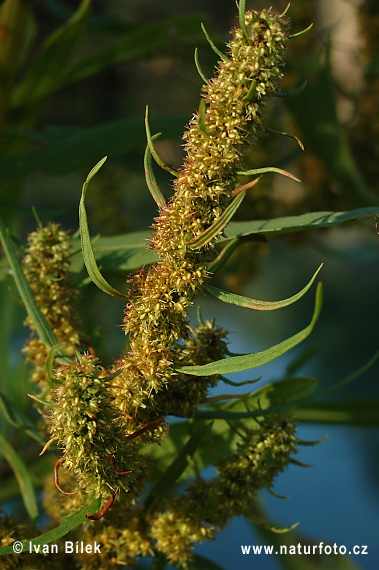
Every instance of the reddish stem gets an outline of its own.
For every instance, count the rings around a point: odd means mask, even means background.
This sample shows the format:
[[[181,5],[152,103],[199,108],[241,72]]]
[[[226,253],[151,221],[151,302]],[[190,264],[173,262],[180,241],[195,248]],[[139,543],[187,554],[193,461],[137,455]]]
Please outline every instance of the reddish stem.
[[[73,495],[77,493],[77,490],[73,492],[67,492],[62,489],[59,482],[59,468],[64,461],[66,454],[66,453],[60,458],[59,458],[54,467],[54,479],[56,487],[62,494],[69,495]]]
[[[126,475],[131,473],[132,471],[133,470],[129,470],[123,471],[122,472],[115,469],[113,464],[112,457],[110,456],[108,456],[108,459],[111,467],[114,473],[118,474],[119,475]]]
[[[160,424],[165,423],[167,427],[167,431],[169,430],[169,426],[168,422],[164,419],[159,419],[149,423],[149,424],[133,433],[126,436],[127,439],[133,439],[137,437],[152,428]]]
[[[117,491],[117,489],[115,489],[105,505],[104,506],[100,513],[92,515],[88,513],[84,516],[88,519],[93,520],[99,520],[104,517],[104,516],[113,504]]]

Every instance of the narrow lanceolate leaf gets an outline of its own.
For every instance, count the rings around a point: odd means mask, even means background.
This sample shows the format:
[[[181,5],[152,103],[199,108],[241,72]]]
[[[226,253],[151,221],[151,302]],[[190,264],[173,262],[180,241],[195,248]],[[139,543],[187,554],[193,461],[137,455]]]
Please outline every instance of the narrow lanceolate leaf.
[[[194,416],[196,420],[215,420],[219,419],[230,420],[255,418],[279,411],[298,409],[299,406],[303,406],[304,401],[307,401],[318,385],[318,380],[314,378],[300,377],[289,377],[279,381],[268,384],[242,398],[236,398],[231,402],[224,402],[216,405],[212,404],[206,407],[200,406]]]
[[[278,301],[261,301],[230,293],[213,286],[206,286],[205,288],[207,292],[224,302],[242,307],[258,310],[276,310],[290,305],[298,300],[309,290],[321,269],[323,264],[321,264],[308,283],[303,289],[296,294],[288,298]]]
[[[261,352],[235,356],[216,361],[205,365],[187,366],[177,367],[176,369],[182,373],[198,376],[206,376],[216,374],[225,374],[243,371],[263,365],[282,355],[300,343],[307,338],[313,329],[320,313],[322,301],[322,287],[320,282],[316,292],[316,298],[314,311],[312,319],[309,325],[303,330],[282,342]]]
[[[46,361],[45,366],[46,375],[48,379],[49,382],[52,382],[52,378],[54,363],[54,361],[57,356],[64,347],[66,344],[66,342],[62,342],[52,347],[49,351],[48,357]]]
[[[284,136],[291,138],[295,140],[302,150],[304,150],[304,146],[301,140],[295,135],[291,133],[288,133],[284,131],[279,131],[265,126],[264,128],[266,132],[273,133],[271,134],[276,134]]]
[[[301,86],[294,90],[286,92],[280,92],[278,91],[274,92],[274,96],[278,97],[282,97],[293,96],[300,94],[305,88],[307,84],[307,80],[305,80],[303,84]]]
[[[159,155],[156,150],[154,144],[154,137],[152,137],[149,124],[148,115],[148,106],[146,106],[145,119],[145,123],[146,135],[149,149],[154,159],[161,168],[167,171],[176,178],[178,176],[178,172],[174,169],[168,166]]]
[[[148,144],[145,151],[144,159],[144,163],[145,177],[148,188],[153,198],[157,204],[159,208],[162,208],[166,203],[165,199],[161,192],[156,180],[153,172],[152,159],[152,155]],[[153,141],[159,137],[160,133],[153,136],[152,139]]]
[[[233,239],[237,237],[241,238],[245,236],[258,234],[261,235],[270,235],[287,233],[301,231],[307,231],[313,229],[329,228],[340,224],[363,219],[372,218],[372,215],[379,215],[379,207],[375,206],[373,207],[367,207],[349,211],[341,212],[323,211],[306,213],[301,215],[276,218],[268,220],[260,220],[236,222],[231,222],[225,232],[226,236],[224,239]]]
[[[299,521],[289,526],[285,527],[281,527],[277,526],[270,522],[260,517],[257,517],[249,516],[249,520],[259,526],[264,528],[269,531],[278,534],[287,533],[291,531],[299,525]]]
[[[205,114],[206,112],[206,104],[204,99],[201,99],[200,102],[198,109],[198,126],[201,131],[205,134],[207,135],[211,135],[214,134],[210,132],[207,127],[206,122]]]
[[[191,240],[188,244],[192,249],[196,249],[204,247],[208,243],[221,233],[223,229],[227,226],[230,220],[242,202],[243,198],[245,197],[246,191],[244,191],[239,193],[225,210],[221,216],[210,226],[196,238]]]
[[[196,67],[199,74],[204,83],[207,84],[208,82],[207,78],[206,77],[201,68],[201,66],[199,60],[198,52],[198,48],[195,48],[194,57]]]
[[[233,192],[234,199],[225,210],[221,216],[210,226],[196,238],[192,239],[188,243],[192,249],[197,249],[203,247],[217,236],[228,224],[230,220],[239,207],[248,189],[256,185],[260,179],[260,177],[235,189]]]
[[[94,284],[100,289],[113,297],[125,299],[127,297],[115,289],[107,282],[100,272],[94,254],[91,242],[85,206],[85,197],[88,184],[104,163],[107,157],[105,157],[98,162],[88,175],[82,189],[82,193],[79,208],[79,222],[83,259],[89,275]]]
[[[205,28],[203,24],[201,22],[201,26],[204,34],[213,51],[222,59],[226,62],[230,61],[229,57],[218,49],[210,37]]]
[[[17,406],[12,403],[5,395],[0,392],[0,413],[1,417],[18,430],[22,430],[25,434],[34,439],[39,443],[43,445],[45,440],[41,436],[36,430],[35,424],[31,421],[29,417],[19,410]]]
[[[242,31],[245,37],[246,41],[251,45],[252,41],[250,37],[247,29],[245,20],[246,4],[246,0],[240,0],[238,5],[239,11],[239,24]]]
[[[72,530],[82,524],[87,520],[86,515],[87,514],[93,515],[99,509],[101,501],[101,497],[94,499],[91,495],[89,502],[79,510],[68,515],[62,518],[59,526],[31,540],[22,541],[23,551],[29,551],[29,547],[34,551],[35,547],[54,542],[65,536]],[[14,552],[12,546],[8,546],[0,549],[0,555],[11,554]]]
[[[253,175],[269,173],[277,173],[290,178],[298,182],[302,182],[299,179],[287,171],[284,170],[276,167],[264,167],[264,168],[248,170],[249,171],[241,171],[237,172],[237,174],[242,175]]]
[[[313,24],[312,22],[309,26],[301,31],[287,36],[287,39],[292,39],[297,38],[305,34],[309,31],[310,31],[313,26]]]
[[[24,274],[19,260],[17,256],[11,239],[3,223],[0,218],[0,237],[3,245],[4,251],[9,263],[19,294],[27,312],[39,337],[44,344],[51,347],[57,344],[58,342],[49,324],[40,310]]]
[[[24,504],[30,518],[35,521],[38,516],[38,511],[33,484],[27,467],[20,457],[2,434],[0,432],[0,450],[2,454],[12,468],[17,479]]]

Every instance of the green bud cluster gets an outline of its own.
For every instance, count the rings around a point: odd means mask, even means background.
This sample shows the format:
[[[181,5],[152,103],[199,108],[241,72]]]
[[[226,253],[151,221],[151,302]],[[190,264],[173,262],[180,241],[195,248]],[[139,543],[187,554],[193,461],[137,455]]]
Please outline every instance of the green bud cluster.
[[[119,412],[111,404],[108,393],[107,384],[111,377],[106,377],[106,372],[100,367],[96,358],[90,355],[83,355],[78,361],[74,360],[69,365],[62,365],[55,370],[53,380],[59,385],[54,389],[55,403],[49,416],[51,441],[57,441],[63,452],[61,462],[74,477],[79,487],[87,493],[94,491],[97,496],[101,495],[108,497],[112,492],[121,488],[128,492],[132,502],[142,489],[144,478],[145,464],[134,442],[128,441],[123,429]]]
[[[170,563],[185,567],[191,558],[192,549],[195,544],[214,537],[216,531],[220,530],[235,516],[251,514],[256,498],[256,493],[263,488],[270,488],[275,478],[289,463],[291,454],[295,453],[298,440],[294,434],[295,428],[294,424],[283,420],[279,425],[265,420],[260,429],[248,433],[239,444],[236,450],[216,464],[218,475],[207,482],[200,478],[183,495],[174,497],[166,510],[156,515],[151,527],[151,535],[156,542],[155,546],[157,550],[165,555]]]
[[[172,366],[182,361],[181,346],[189,337],[187,310],[207,277],[207,267],[215,255],[215,246],[220,236],[216,236],[199,249],[191,248],[191,241],[198,237],[219,218],[233,199],[238,180],[237,173],[241,167],[241,154],[254,140],[257,130],[261,129],[261,116],[265,98],[275,90],[275,84],[281,76],[287,21],[266,10],[261,12],[246,12],[246,30],[236,29],[228,46],[228,55],[220,62],[215,76],[203,88],[199,112],[192,120],[184,137],[186,157],[174,183],[174,194],[169,203],[163,206],[154,226],[155,231],[149,245],[159,254],[159,261],[154,265],[134,275],[130,281],[130,301],[125,310],[124,326],[130,340],[128,355],[118,364],[125,369],[116,382],[115,398],[116,406],[136,418],[138,425],[140,410],[160,407],[152,401],[159,400],[161,392],[182,390],[182,377]]]
[[[58,342],[65,342],[65,353],[73,356],[80,345],[79,327],[79,320],[75,311],[75,306],[78,302],[78,291],[72,288],[70,272],[70,260],[71,254],[69,238],[67,232],[61,230],[57,224],[51,222],[45,227],[41,226],[29,235],[26,249],[22,264],[24,273],[41,311],[47,320],[56,336]],[[39,338],[31,337],[23,350],[27,359],[33,366],[32,380],[39,382],[44,388],[46,384],[45,371],[45,365],[48,354],[45,346]],[[34,327],[29,317],[25,321],[34,333]]]

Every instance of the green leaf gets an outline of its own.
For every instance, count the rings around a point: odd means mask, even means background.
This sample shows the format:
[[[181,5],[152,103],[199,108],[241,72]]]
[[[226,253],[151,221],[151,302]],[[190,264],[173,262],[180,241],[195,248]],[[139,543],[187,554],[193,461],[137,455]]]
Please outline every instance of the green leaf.
[[[254,169],[246,171],[238,171],[237,174],[246,176],[253,175],[269,173],[277,173],[290,178],[298,182],[302,182],[299,179],[290,173],[282,169],[275,167],[264,167],[262,168]]]
[[[279,97],[284,97],[295,96],[303,92],[305,88],[307,85],[307,80],[305,80],[304,83],[294,90],[286,92],[275,91],[274,94],[274,96]]]
[[[205,28],[203,24],[201,22],[201,26],[204,34],[208,42],[212,49],[220,58],[226,62],[230,61],[229,57],[227,56],[218,49],[210,37]]]
[[[198,53],[198,48],[195,48],[194,57],[196,67],[199,74],[205,85],[206,84],[208,83],[208,80],[202,70],[200,65]]]
[[[261,301],[238,295],[227,292],[212,286],[205,286],[205,290],[215,297],[224,302],[251,309],[260,310],[274,310],[283,308],[299,300],[310,288],[324,264],[321,264],[307,285],[300,291],[296,294],[284,300],[274,302],[266,301]]]
[[[86,211],[85,206],[85,197],[88,184],[104,163],[107,157],[105,157],[100,161],[98,162],[88,175],[82,189],[82,193],[79,208],[79,221],[83,259],[89,275],[94,284],[101,290],[110,295],[117,298],[126,299],[126,296],[115,289],[110,285],[108,283],[101,274],[96,261],[92,247],[89,231]]]
[[[144,159],[144,163],[145,177],[148,188],[152,196],[159,208],[161,208],[167,203],[158,185],[153,172],[152,159],[152,155],[148,144],[145,151]],[[160,133],[155,135],[150,139],[153,141],[159,137]]]
[[[197,122],[199,130],[203,132],[205,134],[209,136],[213,136],[213,134],[207,127],[205,115],[206,113],[206,103],[204,98],[202,98],[199,105],[198,110],[198,117]]]
[[[211,421],[193,433],[182,449],[177,455],[173,461],[164,472],[155,484],[149,493],[145,501],[145,508],[148,508],[165,493],[172,492],[173,486],[188,466],[188,459],[192,457],[197,449],[203,442],[205,437],[208,435],[212,428],[213,423]]]
[[[252,42],[247,29],[245,20],[246,4],[246,0],[240,0],[238,5],[239,13],[239,24],[242,31],[248,44],[251,44]]]
[[[269,531],[276,534],[283,534],[287,533],[291,531],[299,525],[299,521],[289,526],[285,527],[279,526],[259,517],[248,516],[250,521],[259,526],[264,528]]]
[[[256,93],[257,85],[257,81],[254,79],[253,79],[247,92],[242,98],[242,100],[244,100],[251,101],[254,97]]]
[[[259,180],[259,178],[235,190],[238,191],[236,196],[216,221],[197,237],[188,242],[192,250],[193,249],[197,249],[203,247],[218,235],[228,224],[230,220],[239,207],[246,194],[247,189],[255,185]]]
[[[44,344],[51,347],[58,344],[58,342],[49,324],[40,310],[28,283],[23,273],[20,263],[18,259],[11,239],[1,219],[0,220],[0,237],[3,244],[4,251],[7,257],[10,266],[13,273],[13,277],[22,301],[37,333]]]
[[[99,508],[101,501],[101,497],[94,499],[91,496],[88,503],[81,508],[81,509],[62,518],[59,526],[41,535],[30,540],[23,541],[23,551],[28,551],[30,542],[32,547],[47,544],[58,540],[66,535],[71,531],[86,521],[86,514],[94,515]],[[0,555],[11,554],[13,553],[12,545],[11,546],[0,549]]]
[[[17,479],[24,504],[30,518],[34,521],[38,518],[38,509],[34,489],[27,466],[26,466],[21,458],[7,441],[4,436],[0,433],[0,450],[12,468]]]
[[[297,216],[291,216],[264,220],[241,222],[231,222],[225,231],[226,239],[230,239],[255,234],[273,235],[301,231],[306,231],[313,229],[329,228],[344,223],[357,220],[370,218],[373,215],[379,215],[379,207],[368,207],[342,212],[323,211],[307,213]]]
[[[305,398],[309,397],[314,391],[318,384],[318,380],[313,378],[301,377],[294,377],[271,383],[264,386],[252,393],[241,398],[237,398],[232,402],[226,402],[217,406],[208,406],[208,409],[198,408],[194,418],[207,420],[212,419],[243,419],[262,416],[273,411],[287,410],[296,408],[296,418],[298,410]]]
[[[285,131],[280,131],[264,126],[264,130],[267,132],[274,134],[280,135],[291,138],[295,140],[302,150],[304,150],[304,146],[302,142],[297,136],[290,133],[284,132]]]
[[[313,23],[312,22],[309,26],[301,31],[287,36],[287,39],[294,39],[306,34],[306,33],[312,29],[313,25]]]
[[[146,106],[145,117],[145,123],[146,135],[149,149],[154,159],[161,168],[167,171],[176,178],[178,176],[178,172],[167,165],[159,155],[156,150],[153,142],[157,135],[151,136],[150,126],[149,125],[148,110],[148,106]]]
[[[12,102],[12,106],[18,108],[24,105],[27,109],[33,108],[34,104],[50,95],[60,87],[66,66],[75,48],[77,42],[81,35],[89,15],[91,0],[82,0],[75,14],[57,30],[50,35],[44,43],[34,60],[31,64],[21,84],[15,91],[14,98]]]
[[[225,230],[225,236],[220,238],[220,242],[230,242],[208,269],[211,273],[216,271],[223,262],[244,240],[253,239],[264,240],[265,236],[333,227],[340,224],[362,219],[370,219],[374,215],[379,215],[379,207],[363,208],[346,212],[314,212],[297,216],[277,218],[270,220],[258,220],[243,222],[235,222],[231,221]],[[128,271],[155,262],[157,258],[155,252],[146,248],[146,242],[150,236],[148,232],[139,231],[108,237],[98,237],[93,244],[94,253],[99,264],[105,270],[123,270]],[[73,257],[74,271],[79,271],[82,267],[82,256],[77,253]],[[78,251],[80,242],[72,237],[72,246],[74,251]]]
[[[54,407],[58,405],[58,402],[53,401],[49,401],[43,398],[36,394],[28,394],[29,397],[39,403],[49,408],[50,407]]]
[[[152,250],[147,249],[146,243],[150,236],[148,232],[141,232],[143,231],[113,236],[101,236],[92,241],[95,258],[103,270],[129,271],[148,264],[155,262],[157,259],[156,253]],[[76,239],[72,239],[71,241],[74,252],[72,259],[72,271],[77,272],[83,268],[83,258],[81,252],[80,240]]]
[[[261,352],[241,355],[223,359],[203,365],[175,367],[182,373],[200,376],[206,376],[216,374],[225,374],[237,372],[261,366],[284,354],[307,338],[313,329],[320,313],[322,301],[322,292],[321,283],[319,283],[317,288],[314,312],[310,324],[303,330],[282,342]]]
[[[53,367],[55,358],[59,355],[60,350],[64,348],[66,344],[66,342],[62,342],[52,347],[49,351],[48,357],[45,364],[45,369],[47,378],[50,383],[52,382]]]
[[[8,399],[4,394],[0,393],[0,411],[3,418],[11,425],[17,429],[21,430],[30,437],[34,439],[43,446],[45,442],[43,437],[41,437],[36,430],[35,424]]]

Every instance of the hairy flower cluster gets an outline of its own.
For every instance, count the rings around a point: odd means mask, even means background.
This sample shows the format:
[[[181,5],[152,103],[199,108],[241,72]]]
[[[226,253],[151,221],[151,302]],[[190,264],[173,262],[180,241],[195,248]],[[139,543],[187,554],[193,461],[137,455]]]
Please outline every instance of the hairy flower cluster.
[[[155,231],[149,245],[159,254],[159,261],[153,266],[136,274],[130,281],[130,301],[125,310],[124,326],[130,340],[130,349],[119,365],[124,367],[123,373],[116,379],[115,399],[118,407],[135,417],[138,426],[140,410],[157,409],[162,391],[167,398],[167,392],[181,390],[183,377],[173,369],[181,360],[181,343],[189,338],[187,310],[207,277],[207,267],[215,255],[214,247],[220,236],[216,235],[200,248],[191,247],[191,241],[197,238],[220,217],[232,200],[238,181],[237,173],[241,167],[241,154],[253,141],[257,130],[261,128],[261,116],[264,98],[275,89],[275,84],[280,77],[283,63],[286,21],[268,11],[246,13],[246,27],[249,37],[240,29],[236,29],[228,46],[228,55],[220,62],[216,75],[204,87],[199,112],[192,120],[184,137],[186,157],[174,183],[174,195],[168,204],[162,207],[154,227]]]
[[[121,488],[128,492],[132,502],[141,490],[144,479],[145,464],[134,442],[128,441],[123,429],[120,415],[110,402],[107,385],[111,377],[106,377],[105,371],[100,367],[96,358],[90,355],[85,355],[67,365],[62,365],[56,369],[53,380],[59,385],[55,390],[55,404],[49,417],[52,442],[56,440],[64,453],[60,461],[74,477],[79,487],[89,493],[93,490],[97,496],[102,495],[106,497]]]
[[[58,342],[65,342],[65,353],[73,356],[80,346],[79,323],[75,310],[78,299],[78,291],[72,288],[70,272],[70,244],[67,232],[61,230],[57,224],[50,223],[45,227],[41,226],[29,235],[27,246],[23,260],[23,270],[38,305],[51,327],[56,336]],[[33,366],[32,380],[40,383],[43,388],[46,384],[45,365],[48,354],[45,346],[39,338],[31,337],[27,343],[24,350],[27,359]],[[34,333],[34,327],[28,316],[26,322]]]
[[[84,537],[87,542],[99,541],[103,544],[101,557],[95,559],[87,556],[83,563],[83,569],[92,570],[105,567],[116,568],[122,565],[133,566],[136,557],[156,556],[163,555],[171,564],[185,568],[192,558],[192,550],[196,544],[211,539],[236,516],[243,515],[251,518],[257,510],[256,500],[257,492],[264,488],[270,489],[276,476],[288,465],[300,440],[295,436],[295,426],[291,421],[266,418],[257,430],[247,432],[234,451],[216,463],[217,476],[207,481],[199,477],[182,495],[166,497],[160,500],[146,511],[137,506],[126,513],[120,501],[114,506],[105,520],[87,528]]]
[[[151,528],[151,535],[156,542],[155,546],[157,550],[165,555],[171,563],[185,568],[191,558],[193,546],[197,543],[214,537],[215,533],[222,528],[235,516],[251,514],[257,491],[263,488],[270,488],[274,479],[289,463],[291,454],[296,452],[297,439],[294,434],[295,426],[290,422],[282,421],[279,425],[266,420],[259,431],[249,432],[234,452],[217,463],[217,477],[207,481],[199,478],[183,495],[174,497],[166,510],[156,515]]]

